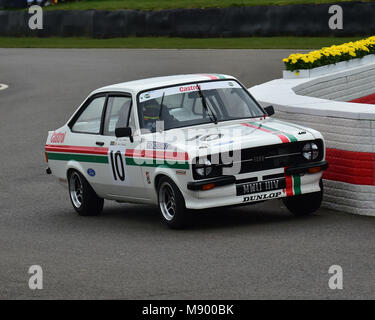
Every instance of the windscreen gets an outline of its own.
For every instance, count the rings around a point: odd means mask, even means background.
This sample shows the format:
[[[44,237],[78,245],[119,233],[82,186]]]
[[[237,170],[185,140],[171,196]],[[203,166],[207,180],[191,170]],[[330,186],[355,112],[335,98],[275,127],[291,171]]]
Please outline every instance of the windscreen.
[[[238,82],[231,80],[224,81],[214,81],[188,84],[173,86],[141,93],[138,98],[138,109],[140,124],[141,128],[154,132],[158,121],[163,121],[164,130],[208,123],[248,118],[260,117],[265,114],[249,94]]]

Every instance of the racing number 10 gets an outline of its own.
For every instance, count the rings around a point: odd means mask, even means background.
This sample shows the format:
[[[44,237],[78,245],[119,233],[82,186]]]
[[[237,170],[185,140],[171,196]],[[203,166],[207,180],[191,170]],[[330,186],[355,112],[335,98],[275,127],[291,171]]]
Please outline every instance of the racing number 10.
[[[111,163],[114,180],[116,181],[119,179],[120,181],[124,181],[125,179],[125,171],[123,159],[121,152],[122,151],[116,151],[115,153],[112,149],[112,151],[110,151],[109,155]]]

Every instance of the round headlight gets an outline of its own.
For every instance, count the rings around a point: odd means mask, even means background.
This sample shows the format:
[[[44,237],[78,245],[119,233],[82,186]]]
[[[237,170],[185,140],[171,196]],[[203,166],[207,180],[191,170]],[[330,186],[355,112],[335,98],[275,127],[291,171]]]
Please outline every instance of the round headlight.
[[[310,160],[314,160],[318,158],[319,154],[319,149],[316,143],[308,143],[306,144],[305,144],[302,150],[302,154],[305,159]]]
[[[212,172],[211,162],[207,159],[203,161],[202,160],[198,160],[197,166],[195,170],[198,175],[202,177],[204,177],[210,175]]]

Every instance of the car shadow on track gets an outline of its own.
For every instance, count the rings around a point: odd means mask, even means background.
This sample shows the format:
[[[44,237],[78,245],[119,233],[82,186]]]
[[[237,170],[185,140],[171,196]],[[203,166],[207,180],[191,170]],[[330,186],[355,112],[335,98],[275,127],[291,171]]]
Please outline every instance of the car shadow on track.
[[[192,211],[190,222],[188,229],[192,230],[226,228],[231,227],[256,226],[271,224],[290,223],[294,223],[310,221],[322,218],[320,214],[303,217],[297,217],[288,212],[286,208],[281,205],[281,202],[273,201],[266,203],[237,207],[231,207],[217,208],[206,210]],[[110,220],[130,223],[143,224],[146,226],[164,226],[161,220],[160,214],[156,206],[144,205],[135,205],[125,204],[114,207],[104,207],[103,215],[99,218],[109,222]]]

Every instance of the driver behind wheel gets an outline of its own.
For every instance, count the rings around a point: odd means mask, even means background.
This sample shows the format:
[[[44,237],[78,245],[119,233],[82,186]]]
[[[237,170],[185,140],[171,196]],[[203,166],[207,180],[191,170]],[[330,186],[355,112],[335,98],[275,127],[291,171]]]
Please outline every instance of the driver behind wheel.
[[[168,127],[169,124],[175,120],[176,119],[172,116],[170,114],[167,106],[163,105],[162,106],[158,103],[156,99],[152,99],[150,100],[145,102],[143,108],[143,116],[144,128],[145,128],[151,131],[155,131],[156,127],[156,121],[161,120],[165,121],[164,122],[164,127]]]
[[[143,107],[143,113],[144,127],[149,130],[152,131],[156,126],[156,121],[159,120],[160,108],[160,103],[158,103],[155,99],[151,99],[151,100],[145,102],[144,106]]]

